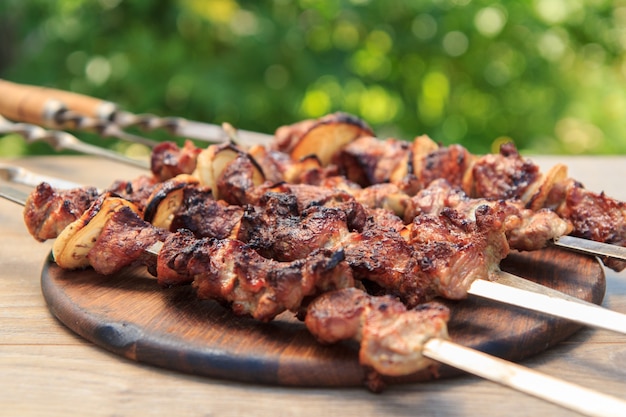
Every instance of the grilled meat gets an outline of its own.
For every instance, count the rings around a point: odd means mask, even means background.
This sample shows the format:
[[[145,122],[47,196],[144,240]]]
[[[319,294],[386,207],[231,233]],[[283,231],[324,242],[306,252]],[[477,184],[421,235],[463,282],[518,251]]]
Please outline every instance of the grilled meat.
[[[436,297],[438,289],[436,283],[432,281],[430,274],[422,268],[422,262],[417,251],[401,234],[394,230],[384,228],[372,222],[370,226],[365,228],[362,233],[351,234],[345,243],[346,259],[352,268],[354,277],[365,283],[366,287],[376,294],[387,293],[400,298],[407,306],[413,306]],[[452,282],[455,278],[451,277],[448,282]]]
[[[264,205],[256,207],[249,206],[244,215],[237,235],[239,239],[247,243],[265,257],[286,261],[304,258],[318,248],[332,248],[341,247],[342,242],[349,233],[348,223],[346,213],[340,209],[322,206],[312,206],[301,213],[297,210],[296,199],[292,194],[278,193],[268,193],[263,200]]]
[[[240,315],[249,315],[261,321],[271,320],[278,314],[286,310],[297,312],[302,308],[305,299],[330,290],[352,286],[353,282],[351,273],[341,251],[316,250],[308,257],[290,262],[280,262],[263,257],[240,241],[231,239],[197,239],[189,232],[179,232],[169,235],[159,255],[157,275],[172,273],[167,270],[172,270],[179,275],[192,279],[199,298],[219,300],[229,304],[234,313]]]
[[[390,139],[382,141],[371,136],[363,136],[348,144],[333,158],[333,162],[339,166],[342,173],[350,180],[364,187],[375,184],[399,181],[406,173],[406,169],[409,153],[409,143]]]
[[[415,252],[415,257],[419,260],[421,269],[428,277],[437,294],[450,299],[458,299],[466,297],[467,289],[475,279],[489,279],[492,273],[498,270],[500,261],[508,255],[509,247],[505,233],[506,212],[486,205],[478,206],[474,213],[475,221],[470,220],[466,214],[446,207],[437,215],[426,215],[416,216],[409,227],[408,241]]]
[[[536,250],[545,247],[548,242],[555,238],[570,233],[573,225],[568,221],[558,216],[555,212],[548,209],[542,209],[535,211],[526,208],[522,201],[513,199],[505,200],[492,200],[481,198],[470,198],[460,189],[452,187],[447,181],[441,179],[431,182],[429,186],[406,201],[405,221],[409,221],[422,214],[438,214],[446,208],[452,208],[475,218],[473,213],[482,206],[486,205],[505,213],[505,229],[509,245],[513,248],[519,250]]]
[[[476,160],[472,168],[473,187],[471,194],[478,197],[501,199],[523,199],[527,192],[540,178],[540,171],[538,166],[519,154],[512,143],[508,143],[501,146],[500,153],[484,155]]]
[[[125,205],[112,214],[109,220],[105,222],[93,246],[86,255],[90,266],[96,271],[104,275],[110,275],[129,265],[138,264],[149,264],[151,256],[146,254],[146,250],[157,242],[164,240],[168,232],[162,229],[154,227],[140,218],[135,210]]]
[[[57,237],[66,226],[78,219],[97,198],[99,194],[96,188],[90,187],[68,190],[54,190],[48,183],[42,183],[30,194],[26,202],[23,215],[26,226],[29,232],[36,240],[41,241]]]
[[[595,193],[586,189],[577,181],[570,179],[553,188],[548,199],[549,203],[553,202],[555,212],[572,223],[573,227],[572,235],[584,238],[622,246],[626,246],[626,203],[612,199],[603,193]],[[626,262],[612,259],[604,259],[605,265],[617,271],[623,270],[626,266]]]
[[[192,186],[186,186],[183,191],[183,205],[174,215],[169,229],[173,231],[181,229],[189,230],[199,237],[214,237],[220,239],[231,237],[238,229],[245,210],[241,206],[229,205],[221,200],[216,201],[212,198],[210,190]]]
[[[190,174],[195,170],[198,156],[201,150],[195,147],[191,141],[186,141],[182,148],[178,147],[174,142],[162,142],[153,148],[151,159],[151,170],[155,178],[159,181],[163,181],[174,177],[181,174]]]
[[[129,181],[123,180],[116,180],[107,190],[135,204],[140,212],[145,211],[145,204],[150,201],[150,197],[156,188],[162,184],[154,176],[148,175],[142,175]]]
[[[335,343],[339,341],[352,339],[360,342],[359,360],[361,364],[368,366],[385,375],[407,375],[427,367],[434,363],[422,355],[423,345],[432,338],[448,338],[447,325],[449,318],[449,310],[444,306],[434,303],[422,305],[413,309],[408,309],[395,298],[388,296],[375,297],[355,288],[348,288],[325,293],[314,300],[308,308],[305,323],[309,331],[322,343]]]

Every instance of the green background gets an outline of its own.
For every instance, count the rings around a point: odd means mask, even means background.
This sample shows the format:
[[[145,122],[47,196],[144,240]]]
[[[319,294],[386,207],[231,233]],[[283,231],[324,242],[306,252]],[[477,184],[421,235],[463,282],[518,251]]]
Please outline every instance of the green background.
[[[271,133],[281,125],[339,110],[359,115],[371,125],[380,137],[412,138],[423,133],[444,144],[461,143],[475,153],[491,152],[504,140],[513,140],[523,152],[559,154],[626,154],[626,2],[566,0],[516,1],[446,0],[424,1],[376,0],[275,0],[271,1],[201,0],[3,0],[0,4],[0,79],[64,89],[107,99],[132,112],[179,116],[214,123],[228,122],[240,128]],[[45,144],[26,144],[19,136],[0,136],[0,156],[54,152]],[[127,145],[86,134],[78,135],[86,141],[126,151]],[[166,139],[168,135],[151,133],[154,138]]]

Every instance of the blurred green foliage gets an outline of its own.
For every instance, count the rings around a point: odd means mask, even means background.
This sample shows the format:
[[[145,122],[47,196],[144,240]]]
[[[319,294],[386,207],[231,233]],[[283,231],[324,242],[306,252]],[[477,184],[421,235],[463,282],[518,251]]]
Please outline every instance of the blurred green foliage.
[[[588,154],[626,153],[626,0],[531,0],[513,2],[478,0],[270,0],[3,0],[0,6],[0,77],[11,81],[59,88],[107,99],[132,112],[172,115],[217,123],[226,121],[240,128],[273,133],[277,126],[339,110],[362,116],[380,136],[410,139],[423,133],[444,144],[461,143],[476,153],[488,152],[504,140],[512,139],[525,152]],[[22,145],[13,137],[0,138],[0,154],[51,152],[46,146]],[[84,140],[116,146],[114,142],[83,135]]]

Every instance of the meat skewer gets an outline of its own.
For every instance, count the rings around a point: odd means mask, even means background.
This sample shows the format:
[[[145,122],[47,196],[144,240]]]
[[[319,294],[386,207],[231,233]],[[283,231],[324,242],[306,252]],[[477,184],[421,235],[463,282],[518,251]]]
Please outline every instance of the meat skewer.
[[[614,404],[603,403],[599,411],[586,397],[585,392],[575,385],[544,375],[520,366],[456,344],[442,337],[434,337],[423,341],[423,332],[414,332],[413,326],[407,326],[405,315],[413,313],[415,315],[432,314],[432,307],[422,312],[413,310],[404,313],[403,306],[386,298],[369,298],[353,289],[346,289],[321,295],[309,307],[305,321],[309,330],[321,341],[332,342],[349,338],[355,338],[361,342],[361,354],[366,354],[368,348],[380,349],[380,346],[395,346],[389,357],[394,358],[398,351],[395,341],[403,340],[400,344],[410,351],[410,346],[421,345],[421,356],[455,366],[466,371],[497,383],[509,386],[527,394],[534,395],[586,415],[599,413],[609,415],[622,412],[614,408],[621,406],[619,401]],[[346,300],[345,293],[349,293],[350,297]]]
[[[586,325],[622,332],[626,332],[626,321],[622,315],[602,308],[590,303],[585,303],[585,307],[570,301],[581,301],[574,298],[536,284],[529,288],[530,282],[522,288],[544,295],[540,296],[530,294],[526,295],[526,291],[518,291],[505,299],[501,296],[504,292],[499,289],[497,282],[503,274],[499,270],[496,276],[496,282],[487,282],[483,285],[473,284],[469,287],[468,293],[495,300],[532,309],[536,311],[545,312],[550,309],[550,314],[573,320]],[[42,185],[32,194],[30,199],[31,203],[46,209],[26,210],[33,215],[39,214],[45,221],[36,218],[27,221],[28,224],[39,225],[31,228],[31,232],[41,240],[57,237],[59,225],[65,225],[82,214],[85,203],[90,198],[78,198],[74,191],[60,191],[58,196],[51,195],[54,191],[47,186]],[[352,264],[358,267],[364,262],[360,260],[363,252],[353,249],[360,247],[360,240],[351,243],[347,239],[343,246],[347,243],[348,257],[357,260]],[[467,284],[457,283],[457,278],[448,283],[450,289],[460,284],[461,291],[454,290],[456,298],[463,298]],[[476,273],[460,274],[464,279],[466,275],[473,277],[484,278],[483,269],[479,266]],[[400,245],[406,249],[400,249],[400,254],[408,249],[402,239],[396,239],[394,245]],[[552,300],[556,297],[568,300],[556,307]],[[232,233],[229,228],[217,237],[222,238],[230,236]],[[84,189],[93,201],[96,194],[94,190]],[[307,222],[301,223],[304,218],[297,218],[296,223],[301,227],[306,228]],[[316,233],[317,229],[313,227],[310,232],[324,238],[326,233]],[[396,278],[390,278],[392,285],[397,285],[392,281],[397,281],[401,286],[404,280]],[[171,207],[171,201],[162,201],[160,205]],[[387,241],[388,239],[383,237],[379,239],[376,234],[371,236],[376,240]],[[298,257],[285,258],[284,253],[281,260],[294,260]],[[74,217],[68,216],[68,210],[73,212]],[[448,295],[454,293],[449,289],[445,289]],[[514,281],[527,281],[516,277]],[[224,216],[217,215],[218,222]],[[395,250],[399,247],[394,247],[388,250]],[[377,270],[384,274],[389,274],[381,270]],[[285,239],[277,239],[284,243]],[[386,252],[379,248],[380,253]],[[300,258],[309,254],[304,253]],[[197,203],[192,206],[197,208]],[[211,236],[217,236],[214,232]],[[511,276],[507,279],[511,282]],[[445,277],[444,281],[450,279]],[[339,224],[332,227],[339,227]],[[307,223],[312,227],[312,223]],[[393,266],[394,271],[397,266]],[[345,230],[344,234],[349,231]]]
[[[64,147],[101,156],[121,162],[144,168],[148,165],[144,161],[123,157],[112,152],[85,144],[66,132],[48,132],[37,126],[25,124],[13,124],[4,119],[0,118],[0,133],[19,133],[28,138],[44,139],[52,142],[55,147]],[[566,249],[600,256],[607,265],[618,271],[626,264],[626,250],[621,247],[607,244],[600,242],[596,243],[571,236],[563,236],[555,239],[550,243]],[[175,152],[175,145],[170,143],[157,145],[161,153],[160,157],[156,158],[154,152],[152,160],[153,171],[166,178],[176,175],[168,170],[173,168],[171,164],[165,164],[165,171],[154,167],[163,159],[163,145],[171,151]],[[187,165],[195,163],[194,158],[200,151],[193,148],[189,141],[182,155],[189,155],[180,159],[185,160]],[[345,141],[345,134],[350,139],[368,132],[367,128],[358,125],[356,129],[346,129],[349,131],[337,137]],[[302,152],[306,152],[313,141],[309,140]],[[224,128],[232,138],[236,136],[230,129]],[[325,152],[326,158],[330,158],[332,149]],[[306,126],[311,125],[310,120],[301,123]],[[312,139],[316,139],[320,136],[317,132]],[[308,158],[304,165],[312,159]],[[172,157],[178,160],[180,156]]]
[[[256,147],[249,151],[253,159],[260,162],[259,170],[267,174],[267,178],[273,181],[279,181],[284,177],[289,182],[294,180],[301,181],[305,178],[327,184],[343,187],[349,192],[359,192],[359,188],[354,191],[354,184],[341,178],[338,185],[335,181],[337,177],[332,167],[322,167],[318,158],[307,158],[296,162],[285,158],[283,153],[272,151],[268,152],[265,148]],[[618,271],[622,269],[622,263],[626,261],[626,249],[621,246],[612,245],[608,243],[590,241],[579,237],[569,236],[555,237],[551,244],[570,250],[575,250],[581,252],[590,253],[600,256],[608,266]],[[618,231],[622,229],[621,222],[626,222],[626,218],[619,220],[626,210],[618,208],[625,205],[610,199],[602,194],[598,195],[584,191],[583,194],[592,200],[585,205],[579,204],[579,208],[572,208],[571,213],[577,213],[581,210],[589,210],[584,207],[593,207],[595,202],[607,202],[600,207],[607,207],[607,215],[611,217],[608,221],[609,224],[615,225],[614,229]],[[378,187],[377,193],[383,193],[382,198],[385,204],[391,204],[391,208],[396,211],[405,209],[403,206],[411,196],[389,182],[381,184],[376,184],[371,188]],[[197,171],[180,169],[176,170],[176,157],[170,154],[167,159],[175,166],[168,168],[167,172],[186,173],[198,172],[202,175],[200,167],[207,155],[213,152],[210,148],[198,154],[198,166]],[[546,194],[550,189],[550,185],[554,183],[556,174],[562,175],[562,166],[558,166],[557,174],[553,173],[544,180],[540,188],[544,189],[538,194]],[[163,144],[156,147],[153,153],[153,174],[164,180],[169,177],[163,176],[154,161],[164,159],[159,156]],[[603,223],[602,210],[594,209],[588,222],[596,222]],[[186,145],[181,155],[192,155],[191,147]],[[460,180],[456,178],[460,174],[455,174],[451,179],[453,185]],[[397,166],[402,161],[392,161],[391,166]],[[379,139],[364,137],[379,144]],[[534,211],[548,211],[535,206]],[[526,203],[522,200],[516,200],[522,206]],[[570,223],[571,214],[564,218]],[[581,225],[581,221],[575,221],[573,225]],[[402,143],[400,148],[406,148],[407,143]],[[320,134],[316,133],[313,138],[318,139]],[[168,152],[176,152],[169,146]],[[468,154],[463,150],[456,150],[460,153]],[[461,172],[467,172],[467,168],[463,168]],[[376,162],[376,158],[372,158],[368,159]],[[592,226],[580,226],[588,229]],[[427,139],[433,146],[437,145]],[[581,187],[573,188],[580,191]],[[357,134],[350,131],[350,135]],[[418,190],[426,186],[421,185]],[[392,194],[385,197],[385,193]],[[595,238],[602,238],[598,234]],[[540,199],[535,198],[535,203]],[[603,230],[608,229],[603,225]],[[306,150],[311,147],[307,145]],[[328,129],[327,125],[322,126]],[[376,148],[371,146],[368,148]]]
[[[303,299],[297,296],[300,291],[287,291],[286,285],[291,290],[309,281],[330,282],[332,287],[344,289],[330,290],[321,285],[321,295],[316,296],[306,309],[305,325],[321,342],[330,343],[345,339],[357,339],[360,343],[360,362],[377,372],[392,375],[409,374],[430,365],[430,359],[457,367],[471,373],[478,373],[483,377],[586,415],[611,415],[626,404],[623,400],[603,394],[541,374],[511,363],[461,346],[447,340],[446,323],[448,315],[446,307],[430,304],[410,310],[393,298],[372,296],[351,286],[351,281],[340,268],[338,274],[330,274],[341,279],[325,281],[329,269],[323,268],[322,274],[316,274],[317,268],[309,269],[315,276],[297,278],[291,274],[275,276],[273,281],[242,280],[232,288],[231,272],[224,273],[222,277],[209,278],[203,268],[213,270],[210,275],[226,268],[235,273],[237,267],[220,264],[215,271],[209,263],[219,261],[194,252],[194,260],[183,266],[166,260],[172,259],[172,253],[180,253],[180,246],[188,247],[190,242],[187,236],[171,234],[165,237],[156,262],[146,255],[145,246],[152,241],[160,242],[166,232],[155,228],[140,219],[130,204],[111,198],[118,205],[103,203],[96,208],[97,212],[83,217],[89,222],[73,224],[56,240],[66,247],[71,239],[78,238],[69,255],[74,259],[86,256],[82,245],[87,242],[106,250],[94,251],[98,254],[90,260],[96,264],[117,258],[120,253],[142,260],[158,275],[174,267],[177,273],[194,274],[194,284],[200,297],[220,298],[219,294],[231,290],[239,300],[232,302],[236,314],[267,312],[268,301],[296,299],[295,304],[283,307],[296,309]],[[221,243],[204,239],[191,246],[223,250]],[[246,297],[241,291],[266,295],[270,289],[277,290],[273,297]],[[258,307],[246,309],[245,298]],[[262,313],[256,317],[266,321],[270,317]],[[370,388],[380,389],[375,379]],[[95,223],[97,231],[89,229],[90,223]],[[88,233],[85,237],[78,233],[86,229]],[[558,392],[569,392],[566,399]],[[126,243],[120,248],[119,241]],[[277,313],[270,308],[271,315]],[[450,357],[450,349],[455,357]]]
[[[545,295],[538,298],[527,292],[518,292],[509,296],[507,300],[515,300],[516,305],[524,308],[537,310],[537,306],[541,306],[538,311],[555,315],[574,320],[580,323],[597,327],[599,322],[605,328],[607,323],[611,323],[611,330],[618,330],[622,328],[620,324],[623,320],[618,316],[610,313],[606,314],[607,310],[598,307],[590,303],[586,303],[589,309],[581,308],[577,306],[573,307],[567,302],[561,305],[557,299],[565,298],[566,301],[580,302],[578,298],[570,297],[550,289],[502,272],[498,272],[497,282],[504,284],[510,287],[516,287]],[[476,282],[469,290],[469,294],[476,295],[481,295],[485,298],[502,300],[500,293],[515,291],[505,288],[500,289],[492,283],[487,286],[482,286]],[[54,215],[52,224],[59,224],[58,218]],[[231,233],[225,231],[222,235],[226,236]],[[56,237],[53,233],[49,238]],[[562,314],[565,310],[568,314]]]
[[[382,141],[364,130],[362,135],[344,146],[338,145],[333,147],[331,139],[317,131],[328,129],[325,125],[331,123],[340,124],[345,123],[363,125],[363,121],[346,119],[346,117],[330,115],[315,121],[305,121],[277,129],[273,150],[285,152],[293,156],[317,153],[310,137],[317,139],[317,145],[325,149],[324,155],[334,154],[321,163],[326,167],[332,165],[350,180],[364,186],[385,183],[395,183],[410,195],[422,189],[434,180],[444,178],[453,186],[464,190],[469,196],[493,199],[518,199],[531,209],[549,208],[574,225],[573,236],[626,247],[626,204],[610,198],[603,193],[597,194],[585,189],[579,182],[567,177],[567,168],[560,164],[543,174],[531,160],[521,156],[511,143],[503,145],[499,153],[480,156],[470,154],[468,150],[459,145],[441,146],[425,136],[418,137],[411,143],[393,139]],[[607,266],[618,271],[626,267],[626,262],[608,260]]]

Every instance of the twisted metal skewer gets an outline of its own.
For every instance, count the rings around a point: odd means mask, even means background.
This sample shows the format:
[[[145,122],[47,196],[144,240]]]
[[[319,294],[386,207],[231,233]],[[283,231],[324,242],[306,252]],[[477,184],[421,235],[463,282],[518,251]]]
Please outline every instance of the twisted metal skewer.
[[[21,135],[29,144],[39,141],[47,143],[57,150],[65,149],[102,157],[144,169],[149,169],[149,164],[147,161],[129,158],[112,151],[82,142],[76,137],[64,131],[52,130],[45,129],[36,125],[24,123],[13,123],[0,116],[0,134],[8,134],[12,133]]]
[[[116,111],[114,118],[114,123],[122,128],[137,127],[149,131],[159,129],[163,129],[174,135],[176,134],[176,130],[185,122],[185,119],[178,117],[161,117],[150,113],[138,114],[134,114],[123,111]]]
[[[61,127],[79,130],[94,131],[104,138],[115,138],[144,145],[152,148],[160,142],[145,137],[129,133],[123,130],[123,126],[107,120],[86,116],[80,113],[70,110],[63,110],[54,115],[55,127]]]
[[[246,148],[256,145],[268,145],[274,141],[274,135],[236,129],[228,123],[224,123],[218,125],[196,122],[180,117],[163,117],[148,113],[138,114],[118,110],[111,114],[111,121],[117,126],[122,129],[133,127],[138,127],[143,130],[150,131],[160,129],[167,131],[171,136],[186,137],[204,142],[213,143],[218,143],[226,141],[230,141],[238,145]]]
[[[79,130],[94,131],[104,138],[117,138],[125,141],[142,144],[152,148],[160,142],[124,131],[130,127],[137,127],[145,131],[151,131],[161,129],[173,136],[184,137],[180,130],[185,127],[189,126],[192,122],[180,117],[162,117],[152,114],[135,114],[118,110],[110,115],[108,119],[96,117],[90,117],[72,110],[63,109],[52,116],[53,122],[50,127],[62,127]],[[246,140],[237,134],[238,130],[228,123],[224,123],[220,126],[214,125],[203,125],[203,131],[216,139],[212,140],[206,138],[202,139],[194,138],[205,142],[216,143],[228,140],[245,147],[255,144],[259,141],[266,142],[273,136],[256,133],[252,133],[259,139],[251,140]],[[252,132],[246,132],[249,136]]]

